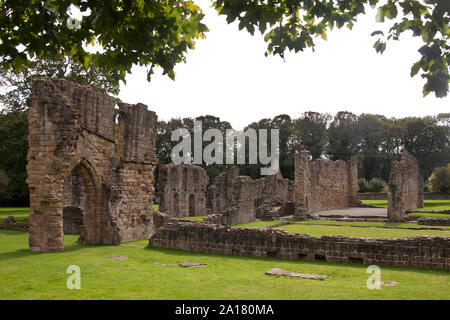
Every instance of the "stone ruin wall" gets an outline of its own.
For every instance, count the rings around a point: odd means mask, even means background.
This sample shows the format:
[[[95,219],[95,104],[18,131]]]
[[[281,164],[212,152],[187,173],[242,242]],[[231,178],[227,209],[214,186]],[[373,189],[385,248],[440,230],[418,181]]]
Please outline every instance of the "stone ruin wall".
[[[216,223],[225,225],[238,224],[245,224],[256,220],[255,201],[255,182],[250,177],[244,176],[239,176],[239,169],[233,166],[229,171],[221,173],[214,179],[214,183],[208,188],[207,197],[207,212],[209,216],[205,217],[205,222],[210,223]]]
[[[299,259],[316,260],[325,260],[329,262],[352,262],[368,264],[441,269],[450,269],[450,237],[423,237],[392,239],[371,239],[337,236],[327,236],[317,237],[306,235],[290,234],[282,230],[254,228],[233,228],[190,221],[179,221],[158,215],[155,220],[156,231],[149,240],[149,246],[156,248],[166,248],[214,254],[219,254],[262,257],[272,257],[295,260]]]
[[[417,159],[405,150],[402,155],[401,161],[394,161],[392,167],[388,184],[388,219],[397,220],[404,218],[407,211],[423,207],[424,195],[424,184],[422,176],[420,174],[419,167]]]
[[[209,179],[205,170],[199,166],[183,164],[183,165],[168,164],[162,167],[159,172],[158,187],[158,197],[160,202],[159,211],[175,217],[206,216],[206,188]]]
[[[67,186],[70,176],[78,176],[83,186],[83,198],[84,206],[82,216],[83,225],[79,226],[82,240],[87,244],[112,244],[145,238],[151,234],[152,226],[153,172],[156,164],[155,147],[157,116],[143,104],[131,105],[119,102],[117,109],[115,99],[98,91],[60,79],[38,79],[35,83],[28,111],[29,132],[28,139],[29,144],[27,172],[28,176],[27,180],[30,190],[30,233],[29,242],[31,251],[63,251],[63,208],[73,206],[71,196],[67,195],[68,190],[73,191],[78,188],[75,184]],[[118,116],[118,136],[116,136],[115,120]]]
[[[309,214],[318,211],[339,208],[353,207],[361,205],[357,192],[358,188],[357,183],[357,158],[353,156],[351,160],[345,161],[340,160],[334,161],[321,159],[309,162],[308,151],[301,151],[295,155],[295,189],[294,193],[295,209],[295,217],[298,219],[304,219]]]
[[[256,218],[263,220],[271,220],[286,216],[293,215],[295,210],[294,208],[293,197],[294,183],[288,179],[284,178],[279,170],[276,175],[270,175],[260,179],[256,180],[256,188],[257,192],[255,204],[256,210]]]
[[[278,217],[293,214],[293,184],[288,179],[284,179],[280,172],[260,179],[254,180],[247,176],[239,176],[239,169],[233,166],[229,171],[219,174],[215,179],[213,184],[208,188],[207,203],[207,211],[210,216],[206,217],[204,221],[208,223],[213,223],[225,225],[243,224],[255,221],[256,219],[271,220]]]

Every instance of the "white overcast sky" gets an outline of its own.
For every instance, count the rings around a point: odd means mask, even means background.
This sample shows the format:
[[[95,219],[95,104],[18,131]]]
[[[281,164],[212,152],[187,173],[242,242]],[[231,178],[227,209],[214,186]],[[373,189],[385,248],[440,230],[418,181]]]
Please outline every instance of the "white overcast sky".
[[[148,84],[145,68],[135,67],[127,77],[127,85],[121,85],[120,100],[129,103],[142,102],[158,114],[159,119],[167,120],[178,117],[193,117],[210,114],[229,122],[236,129],[241,129],[249,123],[282,114],[298,117],[303,111],[313,111],[334,113],[345,110],[357,113],[374,113],[392,117],[435,115],[450,110],[450,97],[439,99],[431,93],[423,99],[422,92],[424,81],[420,76],[410,78],[410,67],[421,57],[417,51],[422,44],[419,38],[414,38],[408,34],[403,35],[399,41],[391,41],[383,55],[377,54],[372,47],[377,38],[369,36],[373,31],[381,29],[386,30],[390,23],[375,23],[375,10],[368,9],[366,15],[359,17],[352,31],[347,28],[336,29],[328,34],[328,42],[318,38],[315,53],[308,49],[304,52],[286,54],[285,62],[278,56],[264,57],[267,44],[258,32],[253,37],[245,30],[239,31],[237,23],[227,24],[224,16],[220,16],[210,6],[211,0],[196,0],[206,15],[204,21],[210,29],[205,39],[196,41],[196,48],[188,53],[187,62],[175,66],[176,81],[172,81],[157,70]]]

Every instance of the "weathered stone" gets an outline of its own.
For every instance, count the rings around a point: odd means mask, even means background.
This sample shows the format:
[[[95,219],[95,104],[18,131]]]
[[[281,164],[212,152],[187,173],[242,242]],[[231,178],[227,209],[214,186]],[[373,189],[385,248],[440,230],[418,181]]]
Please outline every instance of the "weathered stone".
[[[317,211],[340,208],[353,207],[361,205],[357,192],[357,158],[355,157],[348,161],[339,160],[335,161],[320,159],[309,163],[309,156],[307,151],[301,151],[295,155],[295,189],[294,193],[295,209],[295,215],[296,219],[304,219],[309,214]]]
[[[27,231],[29,230],[29,226],[28,223],[24,222],[19,222],[13,217],[15,216],[9,216],[5,218],[0,225],[0,229],[10,230]]]
[[[420,175],[418,161],[408,152],[404,149],[401,161],[394,161],[391,170],[388,186],[388,218],[392,220],[398,220],[404,218],[407,211],[417,208],[423,207],[424,195],[423,190],[424,188],[422,175]]]
[[[98,91],[60,79],[36,79],[28,109],[29,143],[27,173],[27,180],[30,190],[30,233],[29,242],[31,251],[60,251],[64,250],[63,239],[63,206],[75,206],[84,211],[84,218],[81,225],[77,224],[76,228],[85,244],[117,244],[121,242],[147,238],[152,232],[153,173],[156,163],[155,145],[157,116],[142,104],[131,105],[119,102],[117,109],[115,99]],[[117,127],[115,121],[116,117],[118,121]]]
[[[309,274],[302,274],[290,271],[283,270],[278,268],[274,268],[264,273],[267,275],[272,275],[276,276],[279,275],[289,277],[318,280],[323,280],[328,278],[328,276],[324,276]]]
[[[418,224],[420,225],[439,226],[450,226],[450,217],[448,218],[422,218],[418,219]]]
[[[381,281],[380,285],[383,286],[394,286],[398,284],[398,282],[396,281]]]
[[[160,202],[159,211],[175,217],[202,216],[206,216],[206,188],[209,179],[204,169],[198,166],[192,165],[181,165],[169,164],[164,166],[159,170],[158,187],[158,197]]]
[[[108,258],[115,260],[119,260],[124,261],[122,260],[127,260],[128,258],[123,256],[119,256],[115,255],[116,256],[111,256]]]
[[[255,205],[255,182],[250,177],[244,176],[239,176],[239,169],[233,166],[229,171],[219,174],[214,180],[213,185],[208,188],[207,205],[208,213],[214,216],[209,216],[204,219],[205,223],[210,223],[226,225],[239,224],[244,224],[256,220]]]
[[[255,221],[257,217],[264,220],[271,220],[294,213],[293,200],[293,183],[282,177],[281,173],[254,180],[246,176],[239,176],[239,169],[233,166],[229,171],[219,174],[215,179],[213,184],[208,188],[207,203],[207,211],[209,215],[204,220],[205,223],[228,225],[243,224]]]
[[[198,267],[205,266],[208,264],[204,263],[198,263],[188,262],[184,262],[179,264],[180,267]]]
[[[164,225],[157,229],[150,239],[148,246],[158,248],[167,248],[215,254],[227,254],[243,256],[270,257],[295,260],[299,259],[316,260],[325,260],[331,262],[374,264],[381,264],[422,268],[443,269],[450,269],[450,260],[448,256],[450,249],[450,237],[422,237],[391,239],[372,239],[337,236],[328,236],[316,237],[308,235],[290,234],[284,230],[263,228],[231,228],[227,226],[213,225],[192,221],[183,221],[170,218]]]

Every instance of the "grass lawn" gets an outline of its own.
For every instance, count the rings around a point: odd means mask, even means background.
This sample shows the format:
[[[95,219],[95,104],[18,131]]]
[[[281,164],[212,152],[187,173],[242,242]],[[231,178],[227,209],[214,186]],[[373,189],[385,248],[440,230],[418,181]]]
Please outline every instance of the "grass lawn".
[[[424,200],[424,207],[415,209],[415,211],[439,211],[450,210],[450,200]],[[361,200],[364,204],[373,205],[373,206],[382,207],[387,207],[388,201],[386,200]]]
[[[29,208],[23,207],[14,208],[8,207],[2,207],[4,208],[0,208],[0,225],[4,218],[5,218],[9,216],[14,216],[17,221],[21,221],[26,222],[28,221],[29,213]],[[158,204],[154,204],[153,206],[154,210],[159,210],[159,206]]]
[[[195,217],[185,217],[182,219],[197,221],[203,221],[204,217],[205,216],[197,216]]]
[[[423,235],[430,236],[443,236],[450,237],[450,229],[446,230],[420,230],[398,229],[372,228],[341,226],[331,226],[319,225],[299,224],[293,224],[279,227],[277,228],[285,230],[291,233],[307,234],[313,236],[336,235],[371,238],[398,238],[419,236]]]
[[[0,208],[0,224],[6,217],[10,216],[14,216],[17,221],[22,221],[27,222],[28,220],[29,212],[29,208],[16,208],[2,207],[4,208]]]
[[[284,222],[280,220],[275,220],[273,221],[257,221],[245,224],[234,225],[231,227],[240,227],[251,228],[255,228],[266,227],[278,224]]]
[[[349,222],[345,221],[323,220],[308,220],[302,221],[295,222],[296,224],[311,225],[333,225],[354,226],[358,226],[381,227],[404,228],[431,228],[446,229],[450,229],[450,226],[432,226],[420,225],[416,223],[407,223],[385,222],[375,222],[365,221]]]
[[[66,251],[59,253],[33,253],[28,250],[28,233],[24,232],[0,230],[0,299],[257,299],[434,299],[450,299],[450,271],[440,271],[381,266],[381,281],[399,281],[396,286],[372,290],[367,289],[366,283],[369,276],[366,272],[367,266],[359,264],[344,264],[321,262],[298,261],[192,253],[175,250],[132,247],[128,245],[147,246],[147,240],[134,242],[119,246],[84,246],[76,243],[77,236],[71,235],[65,236]],[[275,267],[297,272],[331,276],[323,281],[267,276],[263,272]],[[70,290],[66,288],[66,282],[69,275],[65,271],[69,265],[78,265],[81,269],[81,290]],[[178,263],[187,261],[208,263],[207,267],[187,268],[151,265],[155,263]],[[113,255],[120,255],[129,258],[123,261],[108,259]]]
[[[431,218],[439,218],[450,219],[450,214],[446,214],[430,213],[426,213],[415,212],[407,214],[408,217],[417,218],[424,218],[422,217]]]

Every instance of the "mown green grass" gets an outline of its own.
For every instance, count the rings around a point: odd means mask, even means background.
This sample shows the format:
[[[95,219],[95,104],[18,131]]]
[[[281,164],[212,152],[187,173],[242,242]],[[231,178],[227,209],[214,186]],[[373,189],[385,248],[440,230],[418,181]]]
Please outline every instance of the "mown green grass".
[[[9,216],[14,216],[17,221],[21,221],[26,222],[28,221],[29,213],[29,208],[23,207],[11,208],[13,207],[2,207],[4,208],[0,208],[0,224],[3,220],[3,219]],[[153,206],[154,210],[159,210],[159,206],[158,204],[154,204]]]
[[[424,207],[415,209],[414,211],[439,211],[450,210],[450,200],[424,200]],[[385,200],[361,200],[364,204],[371,205],[379,207],[387,207],[389,201]]]
[[[428,213],[413,212],[406,215],[409,217],[414,218],[439,218],[450,219],[450,214],[429,213]]]
[[[301,221],[295,222],[296,224],[313,225],[331,225],[358,226],[381,227],[404,228],[429,228],[446,229],[450,229],[450,226],[430,226],[420,225],[417,223],[407,223],[385,222],[381,222],[359,221],[354,222],[346,221],[324,220],[307,220],[305,221]]]
[[[341,226],[332,226],[300,224],[291,224],[286,226],[276,227],[292,233],[306,234],[314,236],[335,235],[370,238],[398,238],[420,236],[443,236],[450,237],[450,230],[420,230],[398,229],[372,228]]]
[[[266,227],[278,224],[282,222],[284,222],[280,220],[276,220],[272,221],[257,221],[245,224],[234,225],[231,227],[238,227],[251,228],[255,228]]]
[[[20,208],[2,207],[4,208],[0,208],[0,224],[6,217],[10,216],[14,216],[17,221],[21,221],[26,222],[28,221],[29,212],[29,208]]]
[[[195,217],[185,217],[182,219],[197,221],[203,221],[204,217],[205,216],[197,216]]]
[[[147,246],[146,240],[129,243],[119,246],[84,246],[76,243],[77,236],[69,235],[65,237],[66,251],[59,253],[33,253],[28,250],[28,234],[23,232],[0,230],[0,299],[188,299],[379,299],[450,299],[450,272],[385,266],[381,266],[381,281],[398,281],[398,286],[383,287],[379,290],[368,290],[366,284],[370,274],[366,273],[367,266],[359,264],[342,264],[322,262],[292,261],[265,258],[243,257],[184,252],[178,250],[139,248],[130,246]],[[268,276],[263,273],[268,270],[276,267],[301,273],[328,275],[328,279],[322,281]],[[69,265],[78,265],[81,269],[81,290],[69,290],[66,286],[68,275],[66,271]],[[207,266],[199,268],[187,268],[160,266],[153,266],[154,262],[172,264],[186,261],[207,263]],[[123,261],[108,259],[113,255],[120,255],[129,258]]]

